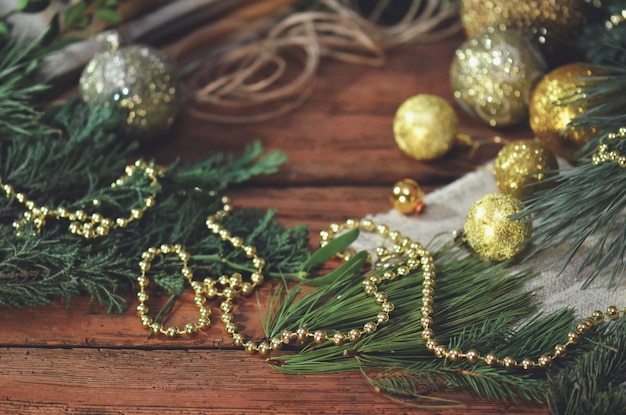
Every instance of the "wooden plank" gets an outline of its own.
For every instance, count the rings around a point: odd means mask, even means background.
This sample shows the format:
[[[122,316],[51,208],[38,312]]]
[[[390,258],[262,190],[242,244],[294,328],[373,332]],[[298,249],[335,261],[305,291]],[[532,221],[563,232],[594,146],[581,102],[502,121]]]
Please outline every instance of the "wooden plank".
[[[253,413],[266,414],[360,414],[365,413],[388,414],[544,414],[544,410],[535,406],[521,407],[478,400],[465,393],[437,395],[441,397],[462,399],[466,404],[463,408],[428,410],[403,407],[371,389],[359,373],[324,375],[285,375],[274,370],[263,359],[246,356],[243,352],[222,350],[129,350],[84,348],[80,349],[25,348],[0,348],[0,414],[41,414],[236,414]]]

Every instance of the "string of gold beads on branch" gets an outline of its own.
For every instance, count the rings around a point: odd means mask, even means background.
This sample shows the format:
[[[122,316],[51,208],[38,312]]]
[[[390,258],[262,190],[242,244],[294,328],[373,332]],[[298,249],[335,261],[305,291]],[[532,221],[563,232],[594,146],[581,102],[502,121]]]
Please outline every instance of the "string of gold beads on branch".
[[[254,270],[250,276],[250,282],[244,282],[242,274],[238,272],[215,279],[208,277],[201,282],[194,279],[193,273],[189,266],[190,255],[182,245],[166,245],[150,248],[142,254],[142,260],[139,265],[141,272],[138,282],[140,287],[137,296],[139,303],[136,310],[142,325],[153,333],[174,337],[185,334],[190,335],[194,334],[200,329],[210,326],[211,311],[205,305],[206,301],[220,298],[221,321],[225,326],[225,331],[231,335],[235,346],[243,347],[246,352],[266,356],[272,351],[276,351],[289,344],[303,344],[310,342],[321,344],[328,342],[338,346],[358,340],[361,336],[375,332],[379,325],[386,323],[395,306],[389,301],[386,294],[379,289],[378,284],[384,281],[407,275],[414,269],[420,267],[425,274],[433,271],[432,258],[424,247],[401,236],[399,232],[390,231],[386,226],[375,226],[372,221],[350,219],[344,224],[331,224],[329,231],[322,231],[322,244],[332,238],[335,233],[348,229],[358,228],[368,232],[374,232],[394,242],[392,250],[382,247],[377,248],[378,259],[374,272],[364,278],[362,285],[365,293],[374,297],[381,309],[372,321],[364,323],[362,327],[343,331],[336,330],[330,336],[325,330],[311,330],[306,327],[300,327],[294,331],[284,330],[280,336],[257,342],[250,340],[242,333],[238,332],[232,311],[234,307],[233,301],[239,293],[249,296],[264,279],[263,272],[265,261],[257,255],[254,246],[244,244],[241,238],[232,235],[218,222],[233,210],[228,197],[222,197],[223,208],[215,214],[208,217],[206,224],[208,229],[224,241],[228,241],[233,248],[243,250],[251,260]],[[147,290],[150,281],[147,274],[151,267],[151,262],[160,254],[176,254],[182,263],[181,273],[194,291],[194,304],[199,308],[199,316],[197,322],[188,322],[182,329],[177,326],[165,327],[148,316],[149,309],[146,303],[149,298]],[[390,260],[401,257],[405,259],[395,263],[392,269]]]
[[[32,223],[39,233],[45,225],[47,217],[53,217],[57,219],[67,219],[71,222],[68,227],[68,232],[90,239],[108,235],[111,229],[118,228],[123,228],[133,221],[142,217],[146,210],[155,205],[156,201],[156,195],[161,188],[158,178],[163,174],[163,170],[155,166],[152,162],[148,163],[142,160],[138,160],[133,164],[126,166],[125,173],[109,186],[113,188],[121,186],[134,175],[139,172],[151,181],[149,186],[154,189],[153,193],[143,199],[143,205],[130,209],[129,217],[109,218],[100,213],[89,214],[83,209],[71,211],[63,207],[54,208],[38,205],[27,197],[24,193],[15,191],[12,185],[3,182],[0,176],[0,187],[8,199],[13,198],[23,205],[27,210],[23,213],[22,218],[13,222],[13,227],[19,236],[23,227],[28,223]],[[91,202],[95,207],[100,206],[101,200],[95,199]]]
[[[608,162],[615,162],[622,168],[626,168],[626,156],[622,155],[619,151],[615,150],[610,150],[607,143],[601,143],[598,147],[597,151],[592,155],[592,164],[596,165]],[[617,132],[611,133],[607,135],[607,141],[618,139],[622,139],[626,138],[626,127],[621,127]]]

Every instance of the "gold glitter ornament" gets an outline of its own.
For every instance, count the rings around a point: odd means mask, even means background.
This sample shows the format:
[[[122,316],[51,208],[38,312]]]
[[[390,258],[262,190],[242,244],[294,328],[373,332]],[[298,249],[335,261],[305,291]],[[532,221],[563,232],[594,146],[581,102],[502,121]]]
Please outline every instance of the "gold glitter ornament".
[[[547,51],[553,51],[560,45],[571,38],[574,31],[581,27],[585,22],[583,11],[585,1],[577,0],[461,0],[461,20],[467,36],[472,37],[484,32],[490,27],[496,27],[501,29],[520,30],[540,45]]]
[[[528,118],[528,106],[533,88],[546,71],[546,65],[538,49],[525,37],[520,32],[510,31],[490,30],[466,41],[456,50],[450,70],[450,78],[455,97],[466,112],[486,122],[492,127],[502,127],[518,124]]]
[[[437,96],[426,94],[420,94],[409,98],[400,105],[396,112],[393,124],[394,138],[399,148],[408,155],[418,160],[432,160],[440,157],[447,153],[453,146],[458,132],[458,119],[450,104],[445,100]]]
[[[547,173],[547,171],[556,171],[558,167],[556,156],[537,141],[530,139],[516,141],[505,146],[500,150],[495,160],[494,169],[494,174],[497,186],[502,193],[511,195],[521,200],[530,196],[536,191],[548,188],[552,183],[542,181],[555,173]]]
[[[513,222],[509,217],[520,212],[522,208],[521,202],[513,196],[500,193],[493,193],[482,197],[472,205],[467,215],[464,226],[464,238],[470,247],[481,256],[494,261],[504,261],[512,258],[523,250],[524,245],[519,246],[532,235],[532,224],[528,217]]]
[[[414,213],[420,213],[424,207],[423,196],[424,198],[424,192],[416,181],[407,178],[399,181],[393,186],[390,198],[391,203],[394,208],[400,212],[406,215]]]
[[[575,159],[575,154],[588,140],[595,130],[591,128],[579,129],[568,128],[570,121],[587,111],[588,105],[583,90],[589,83],[581,78],[596,75],[598,71],[591,66],[579,63],[572,63],[557,68],[545,75],[537,85],[531,97],[529,108],[530,126],[533,132],[545,146],[557,155],[571,161]]]
[[[175,76],[166,59],[158,50],[146,46],[132,45],[96,54],[85,67],[79,81],[79,89],[82,99],[99,107],[113,105],[126,111],[125,128],[129,135],[142,139],[152,137],[166,132],[172,124],[178,109],[178,94]]]

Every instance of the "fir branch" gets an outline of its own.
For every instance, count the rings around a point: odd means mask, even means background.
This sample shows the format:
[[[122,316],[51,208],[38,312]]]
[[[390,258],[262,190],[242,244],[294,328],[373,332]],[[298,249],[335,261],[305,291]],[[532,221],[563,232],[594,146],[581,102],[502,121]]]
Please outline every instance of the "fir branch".
[[[156,205],[148,210],[140,220],[133,221],[125,228],[112,230],[107,237],[89,240],[69,234],[67,220],[50,218],[40,233],[17,236],[12,227],[13,221],[20,218],[25,208],[12,198],[0,200],[0,231],[4,236],[0,242],[0,303],[13,307],[44,304],[57,297],[67,300],[85,294],[106,305],[110,311],[121,312],[125,306],[123,295],[140,273],[136,262],[147,248],[165,243],[185,244],[196,267],[203,273],[218,276],[222,273],[251,269],[250,260],[206,229],[206,217],[221,208],[220,192],[229,186],[260,174],[272,174],[284,160],[284,153],[274,152],[263,155],[260,143],[253,143],[238,157],[213,154],[194,165],[182,166],[175,164],[167,166],[159,180],[162,189],[156,194]],[[128,217],[130,208],[140,206],[144,198],[156,191],[148,178],[137,175],[112,189],[109,184],[122,174],[137,145],[115,133],[116,115],[108,110],[96,111],[76,101],[71,101],[41,118],[56,133],[0,142],[0,173],[4,183],[9,183],[40,206],[65,207],[70,210],[83,209],[88,214],[99,212],[110,218]],[[275,220],[273,211],[238,209],[223,221],[232,234],[242,236],[247,244],[252,244],[266,261],[267,275],[297,274],[309,255],[307,229],[303,226],[287,229]],[[179,262],[163,257],[155,266],[150,276],[160,288],[178,295],[184,287]]]

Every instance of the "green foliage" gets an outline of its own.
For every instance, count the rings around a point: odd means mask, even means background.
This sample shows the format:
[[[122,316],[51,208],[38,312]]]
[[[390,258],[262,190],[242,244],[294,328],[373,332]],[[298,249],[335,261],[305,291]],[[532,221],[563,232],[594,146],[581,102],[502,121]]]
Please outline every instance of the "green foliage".
[[[395,307],[388,322],[380,326],[373,334],[365,335],[355,343],[347,343],[342,346],[309,344],[298,353],[274,356],[278,370],[295,374],[327,373],[358,370],[363,372],[374,387],[394,396],[427,399],[421,405],[450,405],[449,401],[436,403],[429,399],[428,394],[434,391],[470,388],[477,394],[490,399],[542,401],[545,379],[532,372],[512,372],[505,369],[467,362],[453,363],[436,359],[427,349],[421,335],[421,271],[415,271],[405,277],[379,284]],[[438,342],[465,350],[475,348],[485,354],[491,352],[501,357],[506,356],[536,358],[550,351],[555,344],[563,340],[573,321],[572,313],[568,309],[553,315],[532,318],[535,312],[531,292],[523,292],[523,283],[534,276],[527,272],[508,275],[503,265],[494,265],[472,256],[463,257],[463,253],[458,247],[444,247],[435,256],[437,279],[433,317],[433,326]],[[276,293],[285,296],[284,301],[273,300],[278,307],[270,306],[265,324],[267,337],[276,337],[285,330],[294,331],[300,327],[332,333],[362,327],[364,323],[375,320],[380,307],[372,297],[365,294],[361,286],[365,274],[363,268],[365,257],[358,255],[337,270],[333,280],[321,277],[327,283],[314,290],[298,285],[286,293]],[[297,294],[302,292],[309,292],[305,297]]]
[[[248,180],[257,175],[274,173],[286,158],[282,152],[263,153],[260,143],[252,143],[240,158],[215,153],[192,165],[170,165],[160,179],[162,190],[157,193],[156,206],[148,210],[143,217],[125,228],[112,230],[107,237],[89,240],[68,233],[66,221],[51,218],[40,233],[17,236],[12,227],[13,221],[21,217],[24,207],[13,199],[1,198],[0,206],[0,304],[14,307],[45,304],[57,297],[67,300],[86,293],[112,311],[121,312],[125,306],[124,296],[140,273],[137,264],[146,248],[164,243],[183,243],[192,255],[193,266],[207,273],[219,275],[230,270],[253,269],[248,258],[224,244],[204,226],[206,217],[221,208],[220,196],[230,185]],[[94,110],[77,101],[69,101],[61,107],[38,116],[47,133],[41,136],[17,133],[9,137],[0,136],[0,175],[4,183],[8,183],[41,206],[63,206],[70,210],[83,209],[89,213],[100,212],[111,218],[128,217],[130,207],[140,206],[143,199],[154,192],[148,179],[139,177],[114,188],[109,186],[121,173],[137,147],[136,143],[122,139],[116,132],[117,116],[109,110]],[[273,212],[241,209],[224,219],[224,225],[235,235],[240,235],[246,243],[254,245],[266,262],[266,275],[275,276],[298,272],[308,257],[308,230],[303,226],[287,229],[273,219]],[[165,259],[155,265],[150,277],[164,290],[177,294],[183,289],[183,279],[179,272],[180,264]],[[97,208],[91,203],[95,198],[101,202]]]
[[[594,7],[587,5],[588,10],[586,14],[588,20],[583,29],[581,34],[575,38],[574,43],[576,47],[580,50],[586,61],[597,64],[622,64],[626,63],[626,26],[624,22],[607,24],[613,18],[623,19],[622,12],[626,7],[626,1],[622,0],[602,0],[600,7]],[[603,47],[598,47],[598,45],[603,45]]]

